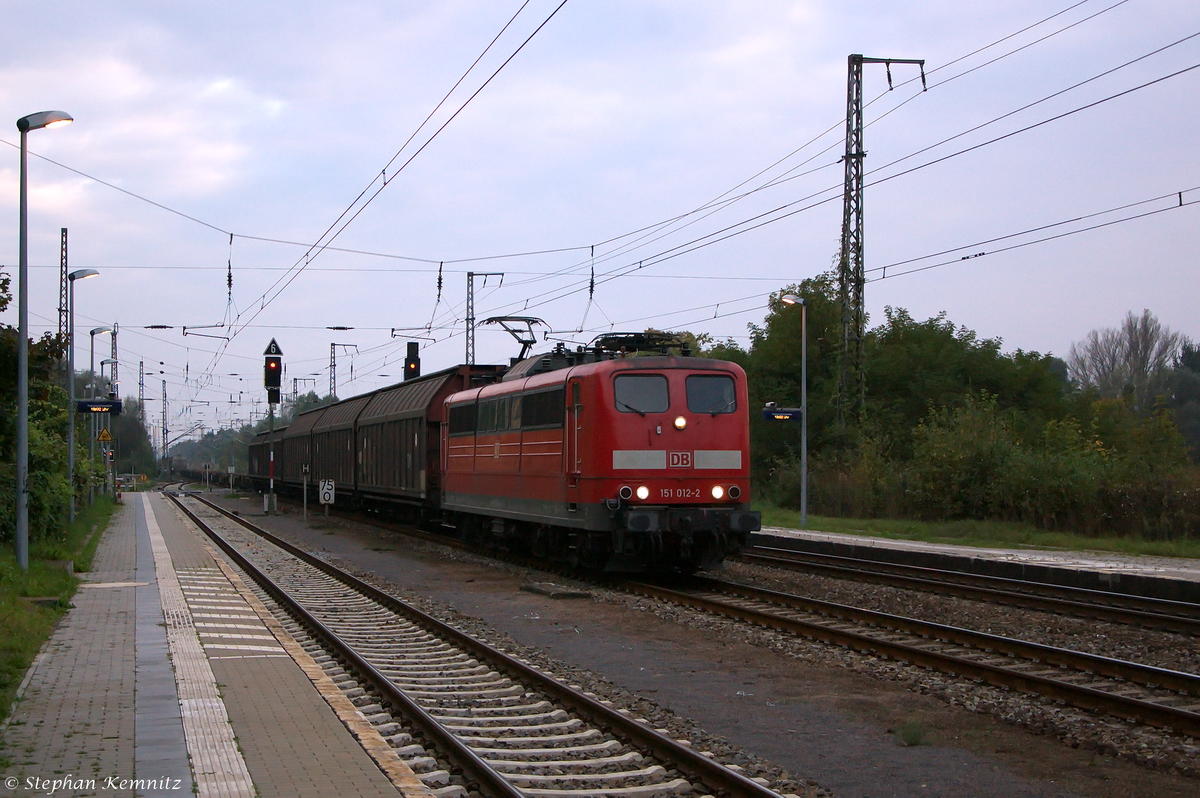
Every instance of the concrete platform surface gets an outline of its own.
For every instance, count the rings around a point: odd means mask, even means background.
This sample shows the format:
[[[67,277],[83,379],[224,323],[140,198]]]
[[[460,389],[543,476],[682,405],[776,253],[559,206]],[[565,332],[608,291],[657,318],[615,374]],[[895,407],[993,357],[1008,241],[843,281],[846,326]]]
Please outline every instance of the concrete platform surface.
[[[252,798],[431,796],[426,789],[239,578],[237,572],[157,493],[128,494],[103,536],[93,565],[68,611],[32,665],[0,739],[3,766],[0,795],[119,796],[234,796]]]
[[[755,544],[854,556],[888,559],[909,564],[968,570],[989,571],[995,575],[1016,578],[1029,578],[1096,589],[1107,589],[1186,601],[1200,601],[1200,560],[1147,555],[1127,555],[1113,552],[1052,550],[1035,548],[989,548],[776,527],[766,527],[751,536]]]

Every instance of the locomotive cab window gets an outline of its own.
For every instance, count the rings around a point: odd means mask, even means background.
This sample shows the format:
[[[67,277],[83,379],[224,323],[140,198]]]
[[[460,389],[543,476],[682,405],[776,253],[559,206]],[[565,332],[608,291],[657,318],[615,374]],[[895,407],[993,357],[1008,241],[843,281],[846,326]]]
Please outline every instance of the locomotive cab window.
[[[496,405],[495,401],[480,401],[478,408],[476,431],[478,433],[485,433],[494,431],[495,427],[495,415]]]
[[[519,402],[520,422],[519,426],[524,429],[562,427],[564,418],[565,391],[562,387],[552,390],[526,394],[521,397]]]
[[[516,430],[521,429],[522,409],[522,397],[518,395],[510,398],[509,419],[509,429]]]
[[[666,412],[669,407],[668,381],[664,375],[637,375],[625,374],[616,376],[614,383],[614,396],[616,408],[621,412],[645,414]]]
[[[736,402],[735,383],[731,377],[722,375],[689,375],[686,380],[686,391],[688,410],[695,413],[706,413],[714,415],[725,413],[733,413],[737,410]]]
[[[452,405],[449,412],[448,435],[466,435],[474,433],[476,425],[476,404],[472,402],[467,404]]]

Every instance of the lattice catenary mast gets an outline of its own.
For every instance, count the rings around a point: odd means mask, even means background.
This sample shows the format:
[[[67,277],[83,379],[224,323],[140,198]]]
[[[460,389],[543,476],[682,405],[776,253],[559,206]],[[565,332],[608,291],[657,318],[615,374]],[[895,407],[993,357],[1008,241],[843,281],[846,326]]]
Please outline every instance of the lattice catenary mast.
[[[61,228],[60,261],[60,295],[58,311],[58,333],[60,340],[67,342],[69,334],[69,298],[68,293],[69,289],[68,268],[68,228]]]
[[[357,345],[351,344],[331,343],[330,376],[329,393],[330,401],[336,401],[337,371],[337,360],[336,355],[338,346],[346,350],[353,349],[357,354],[358,350]]]
[[[474,278],[483,276],[486,286],[486,278],[493,276],[500,277],[502,282],[504,273],[481,273],[467,272],[466,312],[465,327],[466,325],[465,363],[472,366],[475,362],[475,322],[474,299]]]
[[[839,355],[839,379],[836,410],[839,425],[844,425],[847,416],[861,414],[864,410],[866,385],[864,363],[865,325],[864,290],[863,163],[866,154],[863,145],[862,65],[868,63],[882,63],[886,65],[889,90],[892,86],[891,64],[914,64],[920,67],[923,87],[925,86],[924,59],[869,58],[857,53],[848,56],[848,78],[846,123],[844,207],[839,259],[838,282],[843,328],[843,339]]]

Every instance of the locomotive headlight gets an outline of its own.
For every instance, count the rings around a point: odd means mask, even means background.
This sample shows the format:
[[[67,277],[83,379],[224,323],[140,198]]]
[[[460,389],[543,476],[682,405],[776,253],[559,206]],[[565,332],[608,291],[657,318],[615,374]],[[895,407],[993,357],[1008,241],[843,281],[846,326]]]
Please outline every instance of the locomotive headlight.
[[[633,489],[629,486],[622,486],[619,490],[619,496],[621,499],[628,500],[633,497]]]
[[[645,500],[649,498],[650,492],[648,487],[643,485],[638,487],[636,491],[637,498],[640,500]]]
[[[674,427],[678,430],[682,430],[686,428],[687,424],[686,418],[682,416],[678,416],[674,421]]]
[[[712,487],[711,492],[713,499],[719,500],[723,498],[725,493],[724,489],[721,485],[717,485]]]

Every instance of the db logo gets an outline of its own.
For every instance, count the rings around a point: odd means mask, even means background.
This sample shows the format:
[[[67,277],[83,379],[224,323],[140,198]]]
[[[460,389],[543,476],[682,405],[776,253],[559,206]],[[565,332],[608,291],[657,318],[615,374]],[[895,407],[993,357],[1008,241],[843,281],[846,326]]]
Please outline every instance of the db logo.
[[[673,468],[688,468],[692,467],[692,452],[669,452],[669,466]]]

